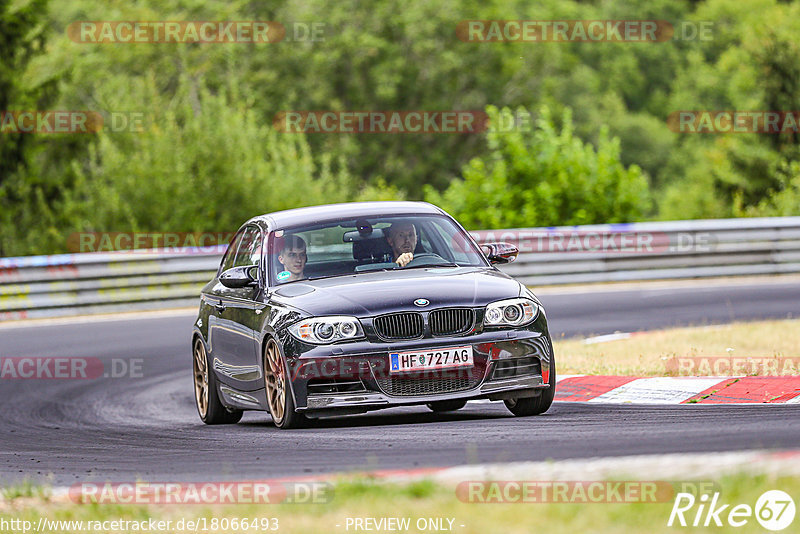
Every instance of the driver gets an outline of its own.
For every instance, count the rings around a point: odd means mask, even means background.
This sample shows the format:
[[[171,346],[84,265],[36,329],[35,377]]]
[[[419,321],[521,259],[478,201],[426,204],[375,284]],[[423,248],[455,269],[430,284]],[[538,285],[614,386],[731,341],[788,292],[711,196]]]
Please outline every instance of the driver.
[[[283,246],[277,260],[282,264],[285,270],[278,274],[278,281],[293,281],[305,278],[304,269],[307,260],[306,243],[300,236],[294,235],[287,235],[283,240]]]
[[[392,250],[393,261],[401,267],[404,267],[413,260],[413,253],[417,244],[417,234],[415,226],[409,222],[397,222],[392,224],[384,230],[387,241]]]

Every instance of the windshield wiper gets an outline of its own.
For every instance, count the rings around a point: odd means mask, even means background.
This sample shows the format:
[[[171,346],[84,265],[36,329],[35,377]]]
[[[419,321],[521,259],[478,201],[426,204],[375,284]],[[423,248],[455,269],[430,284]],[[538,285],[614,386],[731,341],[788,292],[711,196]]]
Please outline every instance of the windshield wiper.
[[[308,277],[297,281],[308,281],[324,279],[345,276],[350,276],[354,274],[355,273],[338,273],[340,274],[323,275]]]
[[[427,268],[438,267],[459,267],[459,265],[451,262],[445,263],[436,263],[424,264],[411,266],[407,266],[403,269]]]

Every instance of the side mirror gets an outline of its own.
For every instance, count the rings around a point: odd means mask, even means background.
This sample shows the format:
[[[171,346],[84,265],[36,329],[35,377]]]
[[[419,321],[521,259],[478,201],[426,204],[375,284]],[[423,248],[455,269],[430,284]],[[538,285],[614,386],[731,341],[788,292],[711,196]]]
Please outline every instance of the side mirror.
[[[484,253],[491,264],[504,264],[513,262],[517,258],[519,251],[517,247],[511,244],[503,242],[499,242],[495,243],[485,243],[480,245]]]
[[[258,284],[253,272],[258,266],[252,265],[250,266],[243,266],[230,268],[222,273],[219,278],[220,283],[229,288],[235,288],[254,287]]]

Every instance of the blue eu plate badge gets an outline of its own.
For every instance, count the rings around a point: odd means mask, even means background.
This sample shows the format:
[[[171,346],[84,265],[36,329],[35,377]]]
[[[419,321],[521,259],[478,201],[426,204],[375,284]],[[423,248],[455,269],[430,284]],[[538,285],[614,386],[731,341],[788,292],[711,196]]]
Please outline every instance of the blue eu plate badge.
[[[398,371],[399,369],[398,355],[399,354],[395,353],[394,354],[390,354],[391,364],[391,370],[394,371]]]

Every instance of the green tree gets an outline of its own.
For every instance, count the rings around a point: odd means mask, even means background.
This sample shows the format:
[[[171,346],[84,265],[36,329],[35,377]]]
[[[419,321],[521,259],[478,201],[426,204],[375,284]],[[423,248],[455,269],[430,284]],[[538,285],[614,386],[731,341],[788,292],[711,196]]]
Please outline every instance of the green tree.
[[[677,74],[670,100],[671,110],[792,111],[800,110],[800,49],[796,37],[800,29],[800,4],[763,0],[710,0],[700,4],[692,19],[714,21],[714,40],[696,42],[686,55],[686,67]],[[660,218],[728,217],[755,212],[770,204],[770,195],[784,190],[794,177],[786,171],[800,156],[797,132],[783,134],[743,133],[721,134],[683,134],[664,167],[667,178],[660,203]]]
[[[281,134],[259,121],[254,111],[236,97],[223,92],[216,94],[188,79],[183,79],[175,96],[167,98],[159,94],[152,76],[139,85],[140,99],[149,103],[154,118],[145,122],[143,131],[131,133],[102,132],[90,148],[88,161],[73,162],[80,179],[65,209],[83,215],[78,229],[89,231],[129,230],[138,231],[233,231],[249,217],[262,213],[306,205],[349,200],[356,192],[345,169],[334,174],[330,169],[330,157],[321,157],[322,164],[317,165],[303,136]]]
[[[55,85],[57,80],[55,76],[38,78],[29,76],[27,70],[32,59],[43,52],[46,35],[47,0],[34,0],[22,1],[0,0],[0,113],[13,110],[32,110],[52,102],[55,96]],[[5,132],[0,134],[0,256],[5,255],[11,245],[9,231],[14,224],[21,206],[36,202],[44,204],[53,190],[35,179],[23,180],[33,139],[29,134]]]
[[[30,85],[23,75],[32,57],[42,51],[45,35],[43,20],[46,14],[47,0],[31,0],[27,2],[13,2],[9,0],[0,0],[0,112],[12,109],[25,109],[24,106],[35,104],[42,95],[44,87]],[[24,162],[23,151],[25,142],[29,140],[24,134],[6,133],[0,136],[0,184]]]
[[[797,216],[800,212],[800,162],[796,161],[784,161],[780,167],[780,171],[783,178],[777,191],[773,192],[769,197],[762,200],[758,206],[750,207],[744,210],[740,209],[736,214],[742,216]]]
[[[304,136],[279,133],[259,120],[257,114],[240,98],[225,91],[215,94],[198,81],[182,77],[173,96],[159,92],[153,73],[124,88],[120,79],[107,79],[107,88],[117,90],[116,96],[106,95],[111,109],[120,109],[125,102],[135,101],[145,104],[148,111],[141,131],[102,131],[89,143],[87,155],[78,154],[67,164],[67,169],[75,178],[74,183],[50,209],[60,217],[56,222],[41,219],[34,203],[28,204],[14,241],[16,255],[37,251],[66,251],[70,233],[131,231],[154,232],[232,232],[247,219],[257,214],[308,205],[386,197],[397,193],[387,186],[379,184],[361,191],[354,184],[342,162],[332,171],[331,156],[325,155],[313,158]]]
[[[621,163],[619,141],[602,132],[597,148],[576,138],[569,108],[562,113],[560,132],[547,107],[542,107],[534,128],[529,131],[517,130],[505,133],[489,132],[486,136],[490,151],[487,156],[473,159],[463,168],[463,179],[455,180],[441,195],[430,186],[426,191],[428,200],[443,207],[470,228],[500,228],[632,221],[647,216],[650,203],[647,179],[635,164],[627,168]],[[512,110],[487,107],[490,121],[508,120],[512,115]],[[517,113],[527,113],[522,107]]]
[[[374,0],[367,6],[357,0],[346,0],[332,4],[323,0],[287,3],[277,9],[261,4],[251,3],[253,17],[293,21],[325,21],[325,41],[316,43],[282,41],[261,55],[240,48],[232,61],[248,74],[241,82],[252,87],[253,94],[266,94],[265,102],[278,103],[285,109],[316,110],[482,110],[488,105],[508,107],[549,105],[558,119],[564,107],[573,107],[576,135],[596,143],[602,126],[609,125],[611,134],[621,138],[624,161],[638,163],[654,175],[663,165],[675,141],[663,119],[674,74],[682,62],[678,43],[619,43],[463,42],[456,36],[456,25],[463,20],[681,19],[689,9],[685,1],[653,0],[628,3],[623,7],[610,2],[582,2],[570,0],[544,0],[534,3],[522,0],[444,0],[437,2]],[[408,191],[411,197],[420,198],[427,183],[442,191],[470,159],[486,151],[483,136],[472,134],[426,135],[321,134],[309,136],[311,147],[346,155],[354,176],[366,182],[380,177]],[[279,110],[262,107],[267,121]],[[643,136],[638,133],[644,127],[656,129]],[[636,129],[627,128],[632,121]]]

